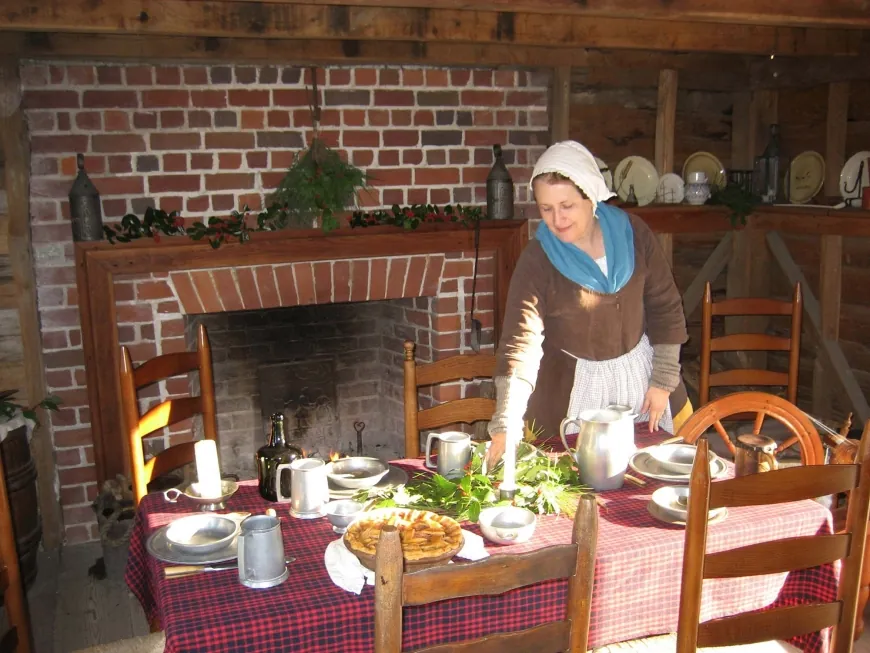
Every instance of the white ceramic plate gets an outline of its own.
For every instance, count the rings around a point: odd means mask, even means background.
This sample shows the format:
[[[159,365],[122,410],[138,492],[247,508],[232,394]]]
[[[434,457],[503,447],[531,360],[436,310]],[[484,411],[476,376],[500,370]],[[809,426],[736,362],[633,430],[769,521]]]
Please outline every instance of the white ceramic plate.
[[[595,161],[599,168],[599,170],[604,179],[608,189],[613,191],[613,176],[607,164],[603,160],[598,157],[594,157]]]
[[[408,475],[402,468],[391,465],[388,472],[372,489],[387,489],[401,486],[406,484],[409,479]],[[359,490],[353,489],[343,488],[335,484],[330,479],[328,482],[330,498],[352,498]]]
[[[619,163],[613,176],[614,190],[622,200],[626,201],[633,186],[639,206],[643,206],[654,201],[658,185],[659,177],[655,167],[648,159],[638,156],[628,156]]]
[[[724,188],[727,182],[725,169],[720,160],[714,155],[708,152],[702,151],[694,153],[687,158],[682,169],[682,178],[685,180],[689,179],[689,174],[693,172],[704,172],[710,185]]]
[[[668,204],[679,204],[684,200],[685,194],[685,184],[682,178],[678,175],[674,173],[666,173],[660,177],[657,189],[656,196],[658,202]]]
[[[792,203],[801,204],[807,203],[818,194],[824,184],[825,174],[825,163],[823,157],[815,151],[805,151],[794,158],[789,167],[789,199]]]
[[[691,474],[679,474],[671,473],[661,468],[660,464],[645,450],[640,450],[633,455],[629,461],[629,466],[636,472],[652,479],[666,482],[677,483],[689,483]],[[722,459],[717,457],[711,464],[711,474],[712,478],[718,478],[725,474],[727,470],[726,464]]]
[[[862,181],[860,185],[863,188],[870,187],[870,151],[860,151],[855,154],[847,161],[842,169],[839,180],[839,188],[841,196],[846,200],[853,199],[860,200],[858,185],[859,171],[860,171]]]
[[[686,521],[674,518],[663,512],[659,506],[651,500],[647,505],[648,512],[654,519],[675,526],[682,527],[686,527]],[[715,515],[711,515],[708,519],[708,525],[712,525],[721,522],[727,517],[728,513],[727,508],[721,508]]]

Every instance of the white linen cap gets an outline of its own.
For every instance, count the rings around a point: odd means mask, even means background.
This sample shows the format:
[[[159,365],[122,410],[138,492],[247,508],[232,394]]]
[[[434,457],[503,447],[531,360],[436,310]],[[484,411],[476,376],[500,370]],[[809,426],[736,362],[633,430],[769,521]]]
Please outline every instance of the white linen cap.
[[[586,147],[575,141],[568,140],[557,143],[549,147],[538,160],[534,168],[529,185],[530,192],[534,193],[533,183],[535,178],[542,174],[549,173],[558,173],[568,178],[579,188],[583,191],[593,204],[593,213],[597,207],[598,203],[615,196],[608,188],[606,183],[592,154]]]

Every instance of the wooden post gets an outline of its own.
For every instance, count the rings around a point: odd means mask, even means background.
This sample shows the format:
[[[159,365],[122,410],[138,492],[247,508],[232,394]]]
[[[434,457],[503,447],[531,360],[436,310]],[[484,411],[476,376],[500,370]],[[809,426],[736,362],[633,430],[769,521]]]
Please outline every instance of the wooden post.
[[[839,338],[842,273],[842,256],[843,238],[839,235],[821,235],[821,243],[819,297],[821,324],[820,338],[835,341]],[[822,343],[818,342],[813,369],[813,390],[812,405],[814,414],[823,417],[831,417],[833,392],[839,388],[836,378],[826,363]]]
[[[0,141],[4,153],[9,222],[9,250],[19,317],[24,359],[24,377],[21,381],[30,405],[38,403],[46,396],[41,337],[37,310],[32,258],[29,205],[30,160],[26,121],[20,106],[20,86],[18,61],[8,59],[0,62]],[[35,428],[31,442],[31,450],[37,469],[37,484],[41,517],[43,525],[43,542],[46,549],[57,549],[62,541],[62,525],[59,498],[55,488],[56,473],[50,432],[46,426],[47,416],[43,410],[39,410],[38,415],[41,425]]]
[[[655,164],[660,176],[673,171],[674,161],[675,121],[678,84],[678,70],[664,69],[659,74],[655,142]],[[673,269],[673,234],[667,233],[660,233],[658,237],[669,264]]]
[[[844,82],[829,83],[826,128],[826,149],[825,153],[826,175],[824,191],[826,196],[840,197],[839,183],[839,175],[845,161],[849,92],[849,82]]]
[[[570,107],[571,85],[571,66],[561,66],[553,69],[553,75],[550,102],[551,130],[551,144],[568,139],[570,130]]]

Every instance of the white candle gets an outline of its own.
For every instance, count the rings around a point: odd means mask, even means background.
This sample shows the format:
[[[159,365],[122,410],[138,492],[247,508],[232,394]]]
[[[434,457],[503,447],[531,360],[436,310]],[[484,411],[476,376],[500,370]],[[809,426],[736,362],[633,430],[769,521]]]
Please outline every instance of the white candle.
[[[516,449],[518,441],[521,439],[521,430],[518,434],[515,429],[509,429],[506,438],[506,448],[503,456],[504,470],[503,480],[499,488],[509,493],[516,490]]]
[[[200,495],[204,498],[216,498],[222,496],[220,469],[215,441],[208,439],[195,442],[195,458]]]

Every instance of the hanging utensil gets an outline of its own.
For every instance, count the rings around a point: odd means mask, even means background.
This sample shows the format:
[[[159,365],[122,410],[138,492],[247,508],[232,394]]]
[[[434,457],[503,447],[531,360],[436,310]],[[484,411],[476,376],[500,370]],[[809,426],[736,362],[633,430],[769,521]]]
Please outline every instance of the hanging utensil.
[[[357,456],[363,456],[363,431],[365,430],[366,426],[365,422],[361,421],[355,421],[352,427],[356,430],[357,442],[356,452]]]
[[[471,303],[471,314],[470,318],[471,330],[470,336],[472,349],[475,353],[479,353],[481,344],[482,324],[479,320],[475,318],[476,296],[476,284],[478,269],[479,253],[480,231],[480,220],[475,220],[474,233],[474,242],[475,254],[472,284]]]

